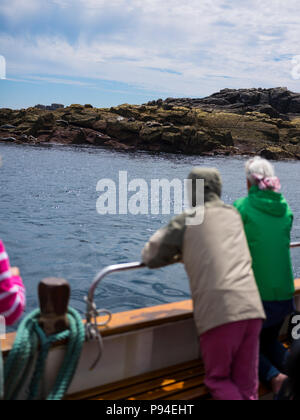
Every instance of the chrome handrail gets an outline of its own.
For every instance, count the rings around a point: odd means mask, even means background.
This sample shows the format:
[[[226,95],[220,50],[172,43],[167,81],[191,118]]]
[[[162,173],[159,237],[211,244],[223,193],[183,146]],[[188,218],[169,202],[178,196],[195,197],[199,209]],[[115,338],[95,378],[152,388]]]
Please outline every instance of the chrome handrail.
[[[129,263],[114,265],[109,266],[100,271],[95,278],[89,291],[87,299],[88,302],[92,302],[94,301],[94,297],[95,291],[99,284],[103,279],[105,277],[110,274],[120,272],[139,269],[144,267],[146,266],[142,263],[138,262],[133,262],[135,263]]]
[[[293,248],[295,248],[300,247],[300,242],[293,242],[295,243],[291,243],[290,247]]]
[[[90,370],[94,369],[98,363],[102,355],[103,351],[103,342],[101,334],[99,328],[101,326],[106,326],[110,321],[112,317],[112,313],[106,309],[102,309],[98,310],[94,301],[95,291],[99,284],[103,279],[105,277],[110,274],[120,272],[139,269],[145,267],[144,263],[137,262],[133,263],[129,263],[108,266],[98,273],[93,282],[90,288],[88,295],[85,299],[87,304],[86,323],[85,330],[86,328],[86,339],[89,341],[93,340],[98,342],[98,355]],[[96,319],[101,315],[104,315],[108,317],[104,322],[100,322]]]
[[[90,288],[88,295],[85,299],[87,304],[86,323],[86,336],[87,340],[94,340],[98,341],[99,350],[97,358],[93,364],[91,370],[95,368],[101,357],[103,350],[103,343],[101,335],[98,326],[105,326],[111,321],[112,315],[110,311],[104,309],[98,310],[94,301],[95,291],[98,286],[103,279],[110,274],[126,271],[133,270],[141,269],[146,267],[144,263],[139,262],[135,262],[131,263],[120,264],[108,266],[99,272],[95,278]],[[101,315],[105,315],[109,318],[100,324],[98,320],[97,322],[97,317]],[[300,247],[300,242],[295,242],[290,245],[291,248],[295,248]]]
[[[93,325],[104,326],[108,324],[111,319],[111,314],[108,310],[102,309],[104,310],[98,310],[94,301],[95,291],[98,286],[103,279],[110,274],[126,271],[139,269],[145,267],[144,263],[137,262],[129,263],[113,265],[107,267],[100,271],[95,278],[90,288],[88,295],[85,299],[87,304],[87,311],[86,316],[87,324],[93,323]],[[96,319],[100,314],[109,316],[107,320],[101,324],[97,323]]]
[[[145,267],[145,264],[138,262],[128,263],[112,265],[108,266],[99,272],[95,278],[91,286],[87,298],[86,296],[86,301],[88,306],[87,311],[87,320],[90,320],[92,314],[92,317],[97,316],[99,311],[96,309],[94,301],[95,290],[103,279],[107,276],[114,273],[132,270],[140,269]],[[290,245],[291,248],[295,248],[300,247],[300,242],[292,242]],[[100,312],[108,314],[108,311],[104,310]]]

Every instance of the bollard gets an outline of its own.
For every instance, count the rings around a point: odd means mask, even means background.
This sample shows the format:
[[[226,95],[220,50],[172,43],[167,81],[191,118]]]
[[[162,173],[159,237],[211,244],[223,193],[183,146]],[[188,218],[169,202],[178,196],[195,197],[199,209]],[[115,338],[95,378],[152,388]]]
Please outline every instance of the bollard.
[[[48,278],[41,281],[38,289],[41,313],[39,323],[47,336],[61,332],[69,328],[69,323],[67,315],[71,289],[69,284],[65,279],[52,278]]]

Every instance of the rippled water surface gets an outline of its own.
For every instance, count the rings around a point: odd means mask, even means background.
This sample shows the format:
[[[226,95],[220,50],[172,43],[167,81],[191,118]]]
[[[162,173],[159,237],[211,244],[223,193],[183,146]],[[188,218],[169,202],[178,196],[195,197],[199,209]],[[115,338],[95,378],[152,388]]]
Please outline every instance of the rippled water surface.
[[[128,171],[129,180],[140,177],[149,180],[153,178],[184,179],[192,166],[199,165],[215,166],[221,171],[224,181],[224,200],[230,203],[246,193],[243,165],[245,160],[237,158],[205,158],[168,155],[126,154],[99,149],[56,146],[50,147],[41,147],[6,145],[0,144],[0,151],[3,165],[0,170],[1,199],[0,204],[1,217],[0,236],[5,242],[13,265],[19,266],[27,288],[28,303],[27,312],[37,307],[37,285],[41,279],[51,276],[67,278],[72,287],[72,305],[84,315],[85,307],[83,299],[97,271],[107,265],[116,263],[138,261],[142,247],[152,233],[168,221],[169,216],[99,216],[96,211],[96,202],[99,195],[96,191],[97,182],[104,177],[117,180],[119,171]],[[155,271],[145,270],[111,276],[105,279],[97,291],[97,304],[115,312],[186,299],[190,296],[188,283],[183,267],[178,265]],[[300,240],[300,162],[280,162],[275,165],[282,182],[284,192],[295,214],[293,240]],[[295,275],[300,277],[300,249],[293,251]]]

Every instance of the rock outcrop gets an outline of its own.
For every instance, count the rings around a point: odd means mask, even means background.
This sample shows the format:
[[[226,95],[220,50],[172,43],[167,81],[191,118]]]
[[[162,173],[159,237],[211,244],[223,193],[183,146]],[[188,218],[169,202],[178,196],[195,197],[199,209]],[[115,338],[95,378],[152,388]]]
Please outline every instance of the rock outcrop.
[[[173,99],[161,100],[138,106],[125,104],[117,107],[102,109],[94,108],[90,105],[74,105],[64,108],[58,107],[53,110],[41,109],[37,107],[19,110],[0,109],[0,141],[5,142],[36,144],[47,144],[52,143],[82,145],[90,145],[127,151],[142,150],[152,152],[166,152],[196,155],[248,155],[259,154],[271,159],[300,159],[300,110],[297,106],[300,95],[291,93],[285,89],[260,90],[225,90],[206,99]]]
[[[48,106],[43,105],[39,104],[34,107],[41,110],[43,110],[54,111],[58,109],[63,109],[64,107],[64,105],[62,104],[56,104],[54,103]]]
[[[182,106],[190,108],[200,108],[204,110],[219,110],[243,114],[250,112],[258,112],[268,115],[273,118],[280,118],[287,119],[291,116],[300,114],[300,93],[294,93],[285,88],[261,89],[241,89],[237,90],[231,89],[225,89],[208,97],[200,99],[182,98],[181,99],[169,98],[164,101],[161,99],[157,101],[148,102],[149,106],[162,106],[171,110],[173,106]]]

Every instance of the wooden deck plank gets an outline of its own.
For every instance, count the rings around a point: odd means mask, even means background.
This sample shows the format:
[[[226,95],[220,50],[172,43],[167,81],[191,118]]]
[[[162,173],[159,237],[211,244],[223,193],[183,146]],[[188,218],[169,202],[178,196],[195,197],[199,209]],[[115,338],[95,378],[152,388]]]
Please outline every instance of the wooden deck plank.
[[[174,394],[166,397],[164,400],[183,401],[202,400],[212,400],[212,398],[209,392],[209,391],[204,384],[203,385],[192,388],[179,393]]]
[[[167,397],[173,397],[180,392],[186,391],[197,387],[199,388],[199,394],[208,392],[203,388],[204,382],[204,374],[199,376],[197,376],[188,380],[184,380],[176,383],[169,386],[163,386],[154,390],[139,394],[135,396],[127,399],[132,400],[157,400],[164,399]]]
[[[203,366],[203,362],[199,359],[191,361],[185,363],[165,368],[152,372],[144,374],[124,380],[109,384],[98,387],[90,390],[83,391],[79,393],[73,394],[66,397],[67,400],[78,400],[91,399],[96,396],[105,393],[111,392],[115,390],[121,390],[125,387],[128,387],[139,384],[156,379],[174,374],[179,374],[188,370],[193,369],[201,368]]]
[[[159,389],[165,390],[167,393],[171,390],[176,389],[183,382],[191,379],[198,378],[204,374],[204,366],[200,367],[184,370],[178,373],[176,372],[172,372],[167,375],[162,376],[156,379],[147,381],[137,384],[130,386],[126,386],[121,390],[114,391],[109,393],[103,393],[96,398],[98,401],[99,399],[106,400],[113,400],[136,399],[140,399],[140,394],[146,394],[151,393]]]
[[[204,383],[205,373],[202,360],[194,360],[194,361],[174,366],[126,380],[121,381],[79,394],[74,394],[66,399],[79,400],[85,399],[92,400],[129,400],[133,401],[142,400],[193,400],[197,399],[202,400],[207,400],[211,399],[209,392]],[[261,399],[272,392],[266,387],[260,384],[259,394]]]

